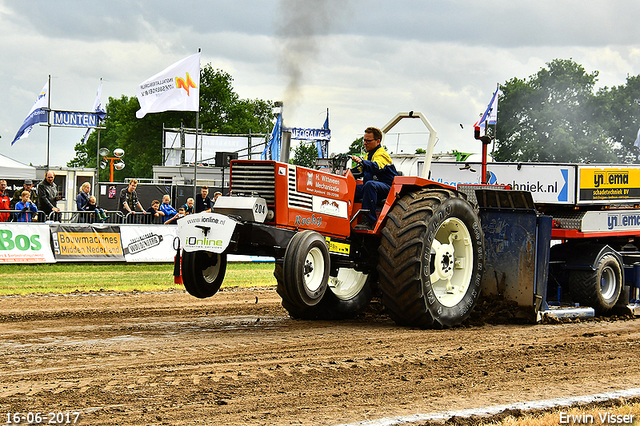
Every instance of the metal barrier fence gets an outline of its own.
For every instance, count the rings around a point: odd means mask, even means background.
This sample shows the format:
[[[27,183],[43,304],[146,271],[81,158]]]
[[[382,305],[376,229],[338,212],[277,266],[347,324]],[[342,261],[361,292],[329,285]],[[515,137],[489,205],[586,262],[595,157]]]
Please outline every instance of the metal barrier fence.
[[[163,224],[165,219],[161,216],[157,216],[146,212],[129,213],[125,216],[121,211],[110,211],[104,210],[107,219],[100,219],[98,215],[95,211],[67,211],[51,212],[48,216],[41,211],[34,213],[17,210],[0,210],[0,222],[28,222],[24,219],[24,215],[30,215],[30,222],[38,222],[43,223],[48,222],[71,223],[91,223],[120,224]],[[3,220],[6,214],[6,220]],[[170,224],[176,224],[175,221]]]

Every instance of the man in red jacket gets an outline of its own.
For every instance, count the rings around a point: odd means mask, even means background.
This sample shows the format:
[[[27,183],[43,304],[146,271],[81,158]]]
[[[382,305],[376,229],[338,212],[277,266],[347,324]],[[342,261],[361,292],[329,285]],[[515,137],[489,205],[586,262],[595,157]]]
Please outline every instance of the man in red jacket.
[[[4,180],[0,180],[0,210],[10,210],[10,206],[11,198],[6,195],[7,182],[3,179]],[[0,213],[0,222],[5,222],[9,220],[10,214],[8,213]]]

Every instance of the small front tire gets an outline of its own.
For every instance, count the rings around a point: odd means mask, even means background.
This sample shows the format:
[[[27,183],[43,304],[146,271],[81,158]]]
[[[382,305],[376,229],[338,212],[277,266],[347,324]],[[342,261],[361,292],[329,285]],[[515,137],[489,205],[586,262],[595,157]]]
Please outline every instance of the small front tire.
[[[186,291],[193,296],[200,298],[207,298],[212,296],[218,292],[224,279],[227,265],[227,254],[217,254],[204,251],[199,251],[191,252],[183,251],[182,258],[182,278]]]
[[[306,230],[294,235],[286,248],[283,264],[283,280],[278,286],[278,292],[286,303],[303,308],[314,306],[320,302],[326,290],[329,277],[330,263],[329,253],[326,241],[318,232]]]

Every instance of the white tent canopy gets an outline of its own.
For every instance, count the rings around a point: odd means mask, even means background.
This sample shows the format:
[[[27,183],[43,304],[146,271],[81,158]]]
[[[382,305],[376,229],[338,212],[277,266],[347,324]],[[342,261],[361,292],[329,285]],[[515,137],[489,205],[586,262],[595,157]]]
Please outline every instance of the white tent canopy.
[[[0,154],[0,179],[36,179],[36,168],[32,166],[26,165],[10,158]]]

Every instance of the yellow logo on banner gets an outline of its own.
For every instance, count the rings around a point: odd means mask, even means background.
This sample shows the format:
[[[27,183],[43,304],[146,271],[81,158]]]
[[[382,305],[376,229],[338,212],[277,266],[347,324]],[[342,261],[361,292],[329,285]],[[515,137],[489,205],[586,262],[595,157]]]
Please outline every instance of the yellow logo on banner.
[[[121,256],[122,254],[120,235],[115,233],[90,233],[82,232],[78,233],[68,232],[59,232],[58,237],[59,249],[61,255],[107,256]]]
[[[640,169],[636,168],[580,168],[580,188],[588,189],[615,188],[640,187]]]

